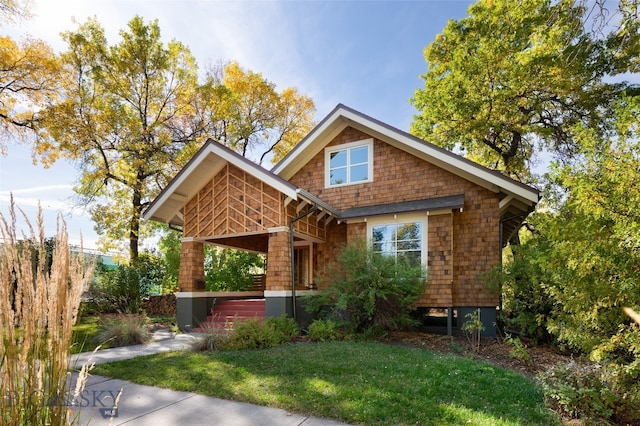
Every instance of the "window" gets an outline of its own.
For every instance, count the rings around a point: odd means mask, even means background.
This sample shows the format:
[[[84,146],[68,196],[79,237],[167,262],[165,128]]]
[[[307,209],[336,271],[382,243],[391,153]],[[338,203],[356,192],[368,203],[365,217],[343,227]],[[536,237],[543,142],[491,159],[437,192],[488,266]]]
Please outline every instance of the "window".
[[[372,157],[373,139],[368,139],[343,145],[326,150],[325,159],[325,167],[327,171],[326,182],[326,187],[338,186],[372,181]]]
[[[422,264],[426,265],[427,261],[426,256],[426,219],[418,218],[416,214],[407,217],[398,219],[390,217],[387,219],[377,219],[372,223],[368,221],[368,237],[373,247],[374,252],[385,254],[400,259],[406,260],[411,264]]]

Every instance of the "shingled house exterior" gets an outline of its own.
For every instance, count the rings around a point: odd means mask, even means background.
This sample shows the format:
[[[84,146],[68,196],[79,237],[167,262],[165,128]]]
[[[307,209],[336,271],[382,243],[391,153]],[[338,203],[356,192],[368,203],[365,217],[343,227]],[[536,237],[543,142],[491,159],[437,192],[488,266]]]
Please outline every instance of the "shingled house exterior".
[[[183,231],[178,300],[178,324],[183,330],[198,326],[211,311],[216,300],[232,297],[264,300],[266,316],[292,315],[308,322],[298,296],[315,291],[314,273],[334,260],[340,248],[353,239],[366,239],[378,250],[394,256],[406,256],[427,266],[428,276],[423,292],[417,303],[418,307],[443,308],[448,312],[450,332],[453,312],[462,318],[466,312],[480,308],[485,325],[492,328],[500,295],[482,280],[483,274],[501,261],[501,250],[538,202],[539,194],[537,190],[342,105],[337,105],[291,152],[269,171],[209,139],[145,211],[144,218],[180,227]],[[210,244],[264,253],[268,256],[264,289],[230,295],[204,291],[203,244]]]

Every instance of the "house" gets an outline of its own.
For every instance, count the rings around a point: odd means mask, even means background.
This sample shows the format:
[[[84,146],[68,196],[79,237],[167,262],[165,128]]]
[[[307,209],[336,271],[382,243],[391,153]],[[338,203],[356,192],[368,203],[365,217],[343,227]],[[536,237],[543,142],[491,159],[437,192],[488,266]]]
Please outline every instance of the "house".
[[[353,238],[365,238],[382,251],[395,256],[406,256],[427,266],[428,278],[417,306],[446,309],[450,333],[455,312],[459,318],[478,308],[487,327],[492,328],[500,301],[499,291],[488,287],[481,277],[501,260],[501,250],[539,201],[539,191],[340,104],[284,157],[270,172],[212,140],[208,140],[144,212],[144,218],[169,224],[183,230],[181,262],[177,297],[178,323],[184,329],[195,327],[207,317],[216,301],[227,298],[259,299],[265,316],[293,315],[297,319],[305,314],[298,296],[314,291],[314,272],[333,261],[342,246]],[[264,289],[232,295],[206,292],[204,288],[203,244],[210,244],[259,252],[268,255]]]

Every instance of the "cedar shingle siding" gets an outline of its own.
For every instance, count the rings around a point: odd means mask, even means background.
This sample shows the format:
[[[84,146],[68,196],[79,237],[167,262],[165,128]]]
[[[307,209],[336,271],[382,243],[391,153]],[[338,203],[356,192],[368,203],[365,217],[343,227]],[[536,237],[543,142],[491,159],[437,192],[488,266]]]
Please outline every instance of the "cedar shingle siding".
[[[464,212],[430,216],[428,220],[428,272],[429,280],[419,301],[420,306],[438,307],[457,306],[497,306],[498,294],[486,287],[480,276],[500,262],[498,195],[466,180],[381,141],[374,138],[373,159],[373,182],[329,188],[325,188],[325,155],[323,150],[316,155],[290,179],[291,183],[308,191],[340,211],[347,208],[464,194]],[[366,139],[371,136],[352,128],[348,127],[326,146],[333,146]],[[350,224],[348,236],[366,239],[366,224]],[[335,253],[330,247],[320,248],[317,258],[319,265],[335,257]],[[450,238],[453,231],[453,253]]]

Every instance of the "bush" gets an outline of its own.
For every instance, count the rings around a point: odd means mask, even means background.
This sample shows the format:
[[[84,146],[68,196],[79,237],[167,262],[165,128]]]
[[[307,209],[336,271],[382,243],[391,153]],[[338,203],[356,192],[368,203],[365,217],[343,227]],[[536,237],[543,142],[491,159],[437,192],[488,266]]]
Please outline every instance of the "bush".
[[[143,297],[152,292],[157,293],[162,290],[162,283],[164,276],[164,268],[160,259],[149,253],[143,253],[130,265],[118,265],[114,268],[110,268],[103,265],[98,265],[95,280],[89,291],[89,297],[86,310],[103,314],[116,313],[138,314],[141,310]]]
[[[328,320],[315,320],[310,325],[308,331],[308,335],[311,341],[318,342],[341,340],[345,337],[339,325],[336,321]]]
[[[96,337],[98,343],[106,343],[112,347],[116,347],[143,344],[149,341],[150,337],[150,333],[147,327],[147,321],[146,317],[139,315],[131,315],[119,314],[117,315],[109,315],[101,317],[98,325],[99,331]]]
[[[370,334],[380,331],[396,329],[413,323],[410,313],[414,308],[418,295],[423,291],[426,273],[422,265],[413,265],[394,257],[376,253],[362,242],[357,242],[346,245],[339,255],[337,262],[328,266],[318,277],[319,286],[325,289],[318,295],[306,297],[308,309],[312,312],[326,311],[328,318],[345,322],[348,332]]]
[[[228,331],[218,329],[204,325],[204,332],[205,336],[203,340],[202,349],[209,350],[236,350],[259,349],[269,348],[290,342],[299,334],[299,328],[293,319],[282,316],[280,317],[273,317],[263,321],[258,319],[249,319],[234,322],[234,329]]]
[[[588,423],[599,424],[637,424],[640,420],[640,412],[638,408],[638,402],[640,396],[636,380],[631,383],[624,383],[628,377],[617,366],[596,364],[583,365],[572,361],[565,364],[559,364],[539,376],[544,392],[549,404],[572,418],[580,418]]]
[[[510,335],[506,335],[504,339],[505,343],[511,347],[509,354],[511,358],[518,360],[522,362],[527,365],[531,365],[532,363],[531,358],[527,350],[527,346],[517,337],[513,337]]]
[[[471,348],[474,352],[478,353],[480,349],[481,339],[481,334],[485,329],[484,325],[481,320],[480,315],[480,308],[473,312],[469,312],[465,317],[464,323],[463,323],[461,328],[464,331]]]

